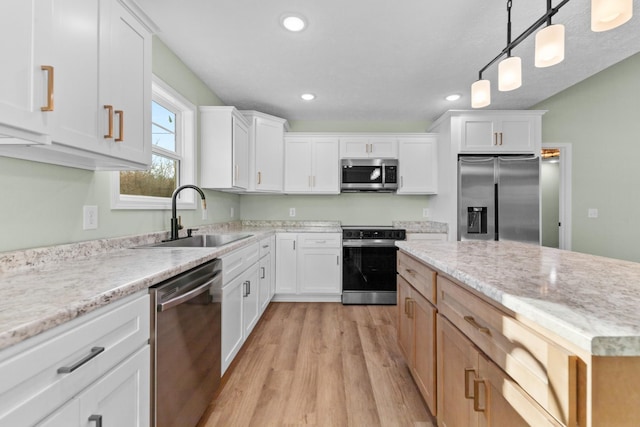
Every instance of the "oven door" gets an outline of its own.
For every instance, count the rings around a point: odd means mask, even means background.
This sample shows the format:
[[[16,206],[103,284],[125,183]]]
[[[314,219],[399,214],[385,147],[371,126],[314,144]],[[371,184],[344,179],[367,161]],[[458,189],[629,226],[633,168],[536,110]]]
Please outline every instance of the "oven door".
[[[343,295],[342,300],[344,304],[396,304],[396,259],[398,247],[392,246],[349,246],[343,243],[343,274],[342,278],[343,288]]]

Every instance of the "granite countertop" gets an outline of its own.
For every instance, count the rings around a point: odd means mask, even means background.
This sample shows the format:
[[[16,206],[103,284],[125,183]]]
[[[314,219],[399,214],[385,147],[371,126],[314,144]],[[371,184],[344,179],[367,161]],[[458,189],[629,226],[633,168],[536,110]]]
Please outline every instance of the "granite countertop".
[[[640,356],[640,264],[626,261],[514,242],[457,242],[410,241],[395,243],[401,249],[520,315],[531,320],[594,355],[603,356]]]
[[[215,227],[201,227],[195,234],[218,233],[250,233],[251,237],[216,248],[136,248],[157,242],[168,237],[166,232],[146,235],[92,241],[0,254],[0,292],[3,296],[0,300],[0,350],[122,298],[140,291],[215,258],[279,232],[341,232],[340,222],[304,221],[253,221]]]

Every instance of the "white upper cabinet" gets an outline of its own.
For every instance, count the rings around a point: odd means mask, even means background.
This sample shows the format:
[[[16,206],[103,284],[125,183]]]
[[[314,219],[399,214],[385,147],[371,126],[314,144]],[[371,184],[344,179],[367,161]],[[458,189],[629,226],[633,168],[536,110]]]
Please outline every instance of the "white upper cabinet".
[[[472,114],[460,115],[460,152],[469,153],[509,152],[518,153],[524,152],[529,153],[539,152],[541,144],[541,117],[537,114],[531,114],[524,111],[520,112],[506,112],[490,113],[480,112]]]
[[[285,176],[284,193],[339,194],[340,190],[339,140],[334,137],[321,137],[309,135],[297,135],[290,132],[285,138]]]
[[[340,137],[340,158],[350,158],[354,159],[361,158],[397,158],[398,154],[398,143],[396,138],[392,137],[374,137],[355,136],[351,137]]]
[[[235,107],[214,106],[212,107],[200,107],[201,125],[201,186],[205,188],[239,192],[245,191],[249,186],[249,126],[244,117]]]
[[[119,1],[112,0],[100,3],[105,5],[103,9],[100,64],[101,75],[107,77],[101,79],[100,94],[100,133],[108,142],[109,155],[119,158],[125,158],[143,164],[151,163],[151,62],[151,40],[145,27],[125,9]],[[109,106],[113,107],[113,114],[110,110]]]
[[[0,5],[0,48],[6,60],[0,71],[0,135],[8,138],[0,138],[0,154],[35,161],[96,170],[145,169],[151,161],[150,117],[151,97],[151,34],[147,27],[117,0],[44,0],[33,2],[11,0]]]
[[[427,135],[423,137],[407,138],[403,138],[399,140],[399,158],[398,156],[400,178],[399,187],[396,194],[437,194],[437,135]]]
[[[284,180],[284,132],[289,128],[286,120],[255,111],[240,111],[250,124],[249,152],[249,172],[248,191],[265,192],[282,192]]]
[[[46,143],[51,139],[46,136],[46,112],[41,111],[41,107],[47,107],[47,101],[42,93],[46,93],[46,85],[50,72],[41,69],[41,65],[35,63],[35,45],[37,13],[46,13],[52,2],[46,1],[35,2],[20,0],[3,0],[0,4],[0,49],[3,59],[0,69],[0,144],[15,143]],[[12,136],[26,138],[25,142],[13,140]]]

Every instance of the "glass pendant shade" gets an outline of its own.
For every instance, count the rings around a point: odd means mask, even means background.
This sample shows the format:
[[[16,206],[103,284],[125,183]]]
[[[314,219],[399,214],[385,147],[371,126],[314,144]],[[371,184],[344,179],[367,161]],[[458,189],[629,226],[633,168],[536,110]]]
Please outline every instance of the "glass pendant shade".
[[[541,30],[536,33],[535,42],[535,67],[547,67],[558,64],[564,60],[564,48],[565,30],[563,25],[556,24],[554,25],[550,25]]]
[[[521,57],[509,57],[499,62],[498,89],[501,91],[510,91],[519,88],[522,84],[521,61]]]
[[[606,31],[617,27],[630,20],[633,14],[633,0],[591,0],[591,27],[592,31],[597,32]]]
[[[491,102],[490,80],[479,80],[472,84],[471,91],[471,98],[472,108],[480,108],[488,106]]]

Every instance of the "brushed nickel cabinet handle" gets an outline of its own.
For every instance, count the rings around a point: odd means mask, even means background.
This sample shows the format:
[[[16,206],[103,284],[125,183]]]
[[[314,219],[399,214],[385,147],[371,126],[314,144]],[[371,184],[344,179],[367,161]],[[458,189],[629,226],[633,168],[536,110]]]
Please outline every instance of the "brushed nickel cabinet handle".
[[[90,354],[86,356],[74,364],[70,366],[64,366],[57,369],[57,373],[70,373],[74,371],[94,358],[104,351],[106,349],[103,347],[94,347],[90,349]]]
[[[88,419],[90,422],[94,422],[96,423],[96,427],[102,427],[102,415],[98,415],[94,414],[95,415],[91,415]]]
[[[40,69],[48,73],[47,84],[47,106],[41,107],[41,111],[46,112],[50,112],[54,111],[54,67],[47,65],[42,65]]]
[[[500,146],[504,145],[503,144],[503,132],[500,132]]]
[[[115,110],[115,114],[119,116],[119,137],[114,140],[116,142],[122,142],[124,139],[124,111],[120,110]]]
[[[265,267],[260,267],[261,269],[261,277],[259,278],[264,279],[266,276],[266,271]]]
[[[486,327],[484,327],[477,323],[477,321],[471,316],[464,316],[464,320],[470,324],[480,332],[485,334],[490,335],[490,330]]]
[[[257,183],[258,185],[261,184],[261,173],[262,172],[258,171],[258,179]]]
[[[104,139],[109,139],[113,138],[113,106],[111,105],[104,105],[104,107],[103,108],[107,110],[108,114],[108,131],[106,135],[104,135]]]

